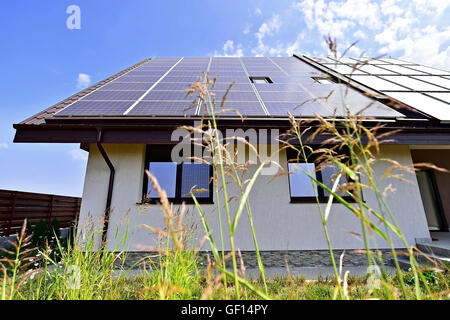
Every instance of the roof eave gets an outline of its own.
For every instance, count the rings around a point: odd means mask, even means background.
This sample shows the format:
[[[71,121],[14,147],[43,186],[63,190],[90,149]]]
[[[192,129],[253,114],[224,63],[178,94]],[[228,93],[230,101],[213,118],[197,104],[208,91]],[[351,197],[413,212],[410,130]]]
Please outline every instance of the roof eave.
[[[98,129],[102,129],[104,136],[103,142],[108,143],[174,143],[171,139],[172,131],[183,125],[196,125],[194,121],[199,119],[187,118],[147,119],[144,123],[143,119],[137,118],[135,123],[130,123],[129,119],[104,119],[92,118],[90,123],[49,123],[41,125],[35,125],[17,124],[13,126],[17,131],[13,142],[22,143],[80,143],[87,144],[96,142]],[[450,126],[428,121],[404,121],[400,122],[386,122],[384,127],[379,132],[400,129],[401,131],[393,136],[394,144],[450,145]],[[288,131],[292,126],[286,118],[275,121],[271,119],[246,119],[243,123],[242,119],[231,119],[225,122],[219,123],[220,129],[244,129],[248,128],[261,129],[279,129],[281,133]],[[374,126],[383,120],[377,119],[367,123],[368,127]],[[313,127],[319,125],[315,119],[308,119],[312,120],[308,125]]]

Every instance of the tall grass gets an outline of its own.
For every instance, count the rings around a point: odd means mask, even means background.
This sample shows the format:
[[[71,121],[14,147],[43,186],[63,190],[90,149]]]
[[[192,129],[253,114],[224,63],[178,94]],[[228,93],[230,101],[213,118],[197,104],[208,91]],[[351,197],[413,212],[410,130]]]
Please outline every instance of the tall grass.
[[[262,298],[268,298],[264,268],[261,258],[254,225],[249,196],[256,180],[267,161],[261,161],[253,175],[244,182],[242,172],[246,172],[250,164],[240,165],[235,161],[235,152],[229,150],[229,144],[237,140],[247,145],[257,153],[256,149],[246,141],[238,137],[222,137],[218,127],[217,117],[222,113],[231,111],[222,107],[233,84],[229,86],[221,101],[217,103],[215,97],[210,91],[215,85],[215,79],[211,80],[207,74],[203,83],[195,82],[187,94],[197,92],[206,108],[206,124],[198,127],[188,126],[182,127],[193,133],[201,133],[202,137],[200,142],[193,139],[195,144],[200,144],[210,152],[209,164],[213,166],[214,170],[213,184],[216,191],[216,211],[219,224],[220,249],[217,245],[212,235],[210,226],[205,214],[195,195],[199,190],[192,190],[191,195],[197,209],[214,257],[216,267],[222,272],[225,288],[227,283],[227,277],[231,277],[234,282],[234,298],[239,299],[241,295],[240,285],[255,292]],[[262,282],[265,287],[265,293],[261,292],[248,283],[239,273],[236,254],[237,250],[234,239],[238,224],[244,210],[247,212]],[[226,269],[226,261],[224,245],[224,230],[222,224],[222,211],[223,207],[225,211],[227,233],[231,251],[232,273]],[[229,189],[230,177],[232,183],[237,184],[239,193],[230,196]],[[237,199],[237,206],[235,210],[231,209],[230,203],[233,199]],[[194,160],[208,163],[206,159],[194,158]]]

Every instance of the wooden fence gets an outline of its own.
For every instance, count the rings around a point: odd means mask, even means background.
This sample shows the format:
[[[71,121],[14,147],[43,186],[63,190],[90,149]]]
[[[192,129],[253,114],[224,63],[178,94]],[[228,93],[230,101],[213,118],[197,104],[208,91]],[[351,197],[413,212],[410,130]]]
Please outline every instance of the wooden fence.
[[[44,194],[4,190],[0,190],[0,236],[8,236],[17,232],[22,226],[25,218],[34,226],[39,220],[44,219],[48,224],[54,217],[58,220],[63,228],[72,226],[78,215],[82,198],[54,195]]]

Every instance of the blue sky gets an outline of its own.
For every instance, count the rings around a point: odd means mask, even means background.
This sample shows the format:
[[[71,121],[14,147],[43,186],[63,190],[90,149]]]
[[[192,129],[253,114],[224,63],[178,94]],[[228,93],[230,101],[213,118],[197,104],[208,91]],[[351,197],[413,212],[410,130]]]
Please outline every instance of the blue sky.
[[[2,39],[0,88],[1,104],[0,131],[0,188],[81,196],[86,166],[87,154],[72,144],[12,144],[14,130],[11,126],[77,92],[85,86],[101,80],[147,57],[166,56],[258,55],[283,56],[296,52],[317,55],[327,54],[322,37],[329,33],[338,39],[338,49],[342,50],[356,39],[359,43],[349,51],[349,55],[358,56],[364,52],[372,57],[384,54],[450,70],[450,0],[373,1],[363,0],[324,1],[320,0],[286,1],[231,0],[227,1],[201,0],[182,1],[56,0],[48,1],[17,0],[0,2],[0,34]],[[78,5],[81,10],[81,29],[69,30],[66,26],[67,15],[66,10],[69,5]]]

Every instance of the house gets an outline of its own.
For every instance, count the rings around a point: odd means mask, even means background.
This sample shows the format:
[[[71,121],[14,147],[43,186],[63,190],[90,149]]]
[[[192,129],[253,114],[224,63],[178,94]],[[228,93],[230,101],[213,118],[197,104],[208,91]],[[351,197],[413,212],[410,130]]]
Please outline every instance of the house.
[[[282,133],[290,128],[287,111],[302,119],[313,118],[315,113],[324,117],[343,118],[346,113],[339,92],[348,87],[345,103],[352,113],[370,117],[365,123],[368,128],[382,122],[386,129],[402,129],[392,137],[396,141],[382,146],[380,157],[392,159],[406,165],[429,162],[450,170],[450,72],[390,58],[376,58],[355,66],[358,59],[347,58],[339,60],[295,55],[291,57],[269,57],[157,58],[144,60],[86,89],[14,126],[16,130],[15,142],[79,143],[81,148],[89,153],[79,224],[80,231],[90,223],[103,233],[111,250],[128,228],[128,240],[122,249],[132,252],[146,251],[146,247],[155,245],[156,235],[141,226],[163,227],[161,211],[154,201],[156,196],[144,172],[147,168],[156,176],[176,206],[185,201],[189,219],[198,224],[198,215],[188,193],[193,185],[205,190],[198,195],[211,226],[213,236],[217,238],[218,223],[215,212],[216,196],[210,183],[212,172],[207,164],[172,162],[171,151],[183,136],[172,134],[182,125],[197,125],[205,113],[204,103],[194,96],[187,96],[185,91],[192,83],[203,79],[205,71],[217,78],[214,91],[219,101],[231,83],[235,83],[227,95],[224,109],[237,110],[244,120],[232,111],[221,114],[218,119],[221,129],[257,132],[259,148],[271,142],[260,138],[272,129]],[[260,175],[250,196],[259,248],[271,256],[287,251],[305,258],[315,256],[315,261],[328,254],[317,206],[311,199],[315,192],[300,173],[283,175],[272,181],[273,174]],[[411,177],[413,183],[389,180],[396,192],[386,198],[409,244],[430,240],[430,231],[448,231],[450,220],[450,175],[433,170],[424,170]],[[363,241],[354,235],[361,232],[361,222],[340,204],[335,204],[328,222],[332,246],[338,250],[364,248]],[[241,219],[235,238],[236,245],[242,252],[255,250],[247,219]],[[284,150],[279,153],[279,165],[287,170],[291,155]],[[375,195],[363,192],[365,202],[370,206],[376,206]],[[381,177],[386,167],[376,163],[374,172]],[[387,243],[379,239],[378,247],[388,249]],[[398,248],[405,246],[398,238],[393,243]],[[230,196],[238,191],[231,186]],[[409,108],[395,108],[395,103]],[[200,237],[204,234],[200,226]]]

